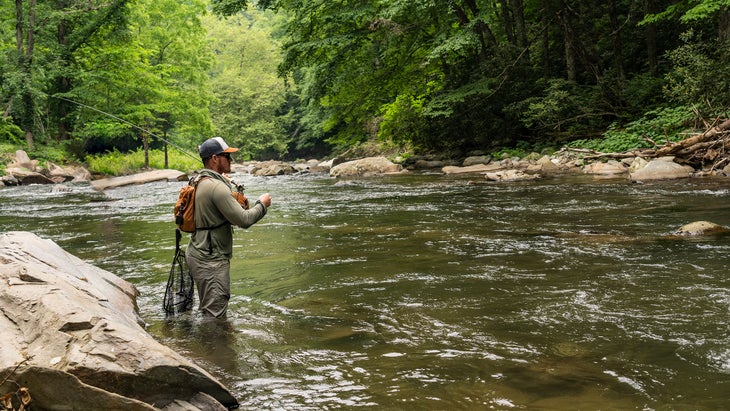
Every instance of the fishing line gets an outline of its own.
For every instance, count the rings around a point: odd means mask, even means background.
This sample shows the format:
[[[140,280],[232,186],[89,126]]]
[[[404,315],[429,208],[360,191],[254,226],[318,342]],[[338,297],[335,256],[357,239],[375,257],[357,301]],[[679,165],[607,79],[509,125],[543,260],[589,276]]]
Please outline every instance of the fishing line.
[[[190,153],[181,147],[171,142],[166,139],[151,132],[124,119],[91,106],[69,99],[64,97],[52,96],[52,97],[72,103],[80,106],[97,112],[115,119],[121,122],[139,130],[148,134],[168,144],[182,153],[196,160],[200,160],[199,156],[196,156]]]

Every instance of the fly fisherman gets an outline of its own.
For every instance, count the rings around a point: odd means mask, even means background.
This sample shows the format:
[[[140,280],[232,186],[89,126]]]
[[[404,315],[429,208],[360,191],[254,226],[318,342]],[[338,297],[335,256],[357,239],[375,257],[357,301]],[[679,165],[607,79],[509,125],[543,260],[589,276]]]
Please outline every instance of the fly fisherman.
[[[272,200],[268,193],[261,195],[249,209],[245,210],[232,195],[232,184],[225,174],[231,171],[231,153],[237,152],[238,148],[229,147],[221,137],[207,139],[198,149],[205,168],[200,171],[200,177],[211,177],[199,180],[195,195],[194,219],[197,230],[191,234],[191,239],[186,251],[186,262],[197,288],[200,302],[199,308],[204,314],[216,317],[223,317],[226,313],[230,296],[230,260],[232,256],[233,225],[248,228],[264,217]]]

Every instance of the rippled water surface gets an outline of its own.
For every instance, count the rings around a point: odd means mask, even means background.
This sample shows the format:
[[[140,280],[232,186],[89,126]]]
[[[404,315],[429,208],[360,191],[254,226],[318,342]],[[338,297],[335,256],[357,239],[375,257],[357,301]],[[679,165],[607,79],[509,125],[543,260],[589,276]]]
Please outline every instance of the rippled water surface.
[[[135,284],[142,293],[137,303],[152,335],[199,363],[231,388],[245,409],[690,409],[707,410],[730,409],[730,284],[728,270],[730,235],[685,239],[670,236],[676,228],[691,221],[708,220],[730,227],[730,180],[703,179],[645,184],[572,177],[525,183],[500,184],[438,175],[411,175],[337,181],[324,176],[261,178],[236,176],[247,185],[250,197],[270,191],[275,202],[266,219],[249,230],[237,229],[232,270],[233,295],[228,320],[222,324],[206,322],[195,315],[166,320],[160,306],[175,246],[171,210],[182,183],[159,183],[95,192],[87,185],[70,185],[70,192],[53,193],[48,185],[0,189],[0,231],[25,230],[53,240],[70,252]]]

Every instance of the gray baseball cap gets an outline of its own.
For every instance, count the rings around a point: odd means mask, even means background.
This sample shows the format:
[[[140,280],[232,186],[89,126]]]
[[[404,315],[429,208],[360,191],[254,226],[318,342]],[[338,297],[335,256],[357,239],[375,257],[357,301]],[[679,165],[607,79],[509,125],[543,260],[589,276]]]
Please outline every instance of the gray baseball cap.
[[[214,137],[205,141],[202,145],[198,146],[199,153],[202,159],[210,158],[214,155],[217,155],[223,153],[233,153],[238,151],[238,148],[229,147],[222,137]]]

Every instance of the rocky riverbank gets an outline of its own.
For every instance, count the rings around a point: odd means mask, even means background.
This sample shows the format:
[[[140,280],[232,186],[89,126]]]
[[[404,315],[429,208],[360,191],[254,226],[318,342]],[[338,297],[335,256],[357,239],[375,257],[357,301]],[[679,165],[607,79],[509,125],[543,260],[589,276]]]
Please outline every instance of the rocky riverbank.
[[[495,157],[482,153],[477,153],[462,159],[445,159],[438,156],[421,156],[399,157],[391,160],[383,156],[377,156],[352,159],[336,158],[325,161],[313,160],[292,162],[272,161],[251,161],[232,165],[232,172],[265,177],[299,174],[318,173],[340,178],[419,172],[450,174],[466,174],[489,181],[512,181],[529,180],[569,174],[584,174],[601,178],[608,177],[629,179],[636,182],[655,180],[730,175],[730,161],[723,168],[709,167],[694,167],[672,155],[657,157],[640,152],[617,155],[602,155],[584,150],[563,149],[550,155],[530,154],[524,157]],[[176,170],[154,170],[127,176],[94,179],[89,171],[79,166],[63,167],[50,163],[42,167],[20,149],[16,154],[15,160],[6,166],[6,175],[0,178],[0,186],[39,184],[59,184],[67,182],[88,181],[98,190],[131,184],[139,184],[161,180],[182,181],[187,179],[187,174]]]

